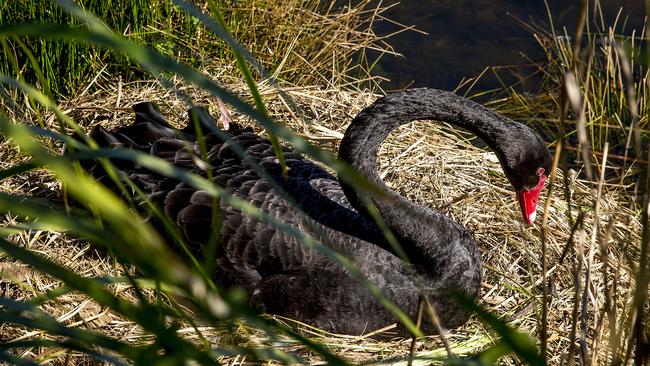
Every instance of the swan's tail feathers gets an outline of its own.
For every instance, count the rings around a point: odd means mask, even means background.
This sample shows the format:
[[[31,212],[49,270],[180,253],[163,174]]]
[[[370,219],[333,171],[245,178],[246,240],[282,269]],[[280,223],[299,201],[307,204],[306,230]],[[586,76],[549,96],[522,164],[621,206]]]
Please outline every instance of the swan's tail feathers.
[[[89,134],[92,139],[100,146],[104,147],[119,148],[123,146],[123,142],[121,141],[107,130],[101,126],[96,126]]]
[[[174,127],[168,122],[154,103],[150,102],[141,102],[132,106],[136,118],[130,125],[117,127],[109,130],[101,126],[96,126],[89,134],[99,146],[104,148],[133,150],[157,156],[178,167],[200,174],[213,163],[218,166],[220,162],[218,153],[231,143],[242,139],[241,135],[248,136],[254,131],[250,128],[245,128],[235,123],[228,117],[228,132],[220,129],[216,118],[212,116],[206,108],[197,106],[188,109],[188,120],[187,125],[180,129]],[[131,178],[137,183],[142,183],[141,188],[148,188],[155,179],[164,182],[170,180],[130,162],[118,159],[113,161],[121,176]],[[107,181],[106,173],[100,165],[93,161],[84,161],[82,166],[99,180],[111,186]],[[202,161],[198,138],[201,138],[207,150],[209,163]],[[146,194],[152,193],[145,189]],[[213,157],[218,160],[212,161]]]
[[[172,126],[167,123],[157,106],[152,102],[147,101],[134,104],[132,108],[136,114],[135,123],[148,122],[152,122],[160,125],[165,127],[172,128]]]
[[[197,126],[199,126],[203,135],[207,135],[215,131],[216,128],[218,128],[217,121],[209,112],[206,108],[200,106],[196,106],[188,109],[188,122],[187,126],[182,129],[181,132],[194,136],[198,135]]]
[[[245,128],[235,123],[228,117],[227,132],[219,128],[217,120],[209,112],[206,108],[198,106],[188,109],[188,124],[181,129],[174,128],[163,116],[157,106],[151,102],[140,102],[132,106],[136,118],[132,124],[108,130],[99,125],[91,131],[90,135],[101,147],[118,148],[125,148],[149,153],[159,156],[174,148],[178,151],[183,146],[195,144],[198,136],[203,136],[208,147],[225,142],[231,137],[247,132],[254,132],[249,128]],[[197,126],[202,131],[199,135]]]

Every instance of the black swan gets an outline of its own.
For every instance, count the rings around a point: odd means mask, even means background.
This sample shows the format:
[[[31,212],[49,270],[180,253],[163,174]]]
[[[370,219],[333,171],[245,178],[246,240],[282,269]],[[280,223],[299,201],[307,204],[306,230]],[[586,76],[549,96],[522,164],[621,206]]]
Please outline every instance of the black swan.
[[[475,133],[497,154],[506,176],[515,188],[525,222],[532,223],[538,198],[551,164],[549,152],[538,135],[528,127],[496,114],[480,105],[448,92],[424,88],[408,90],[383,97],[362,111],[350,124],[341,143],[339,157],[385,191],[384,195],[368,194],[386,224],[396,235],[411,263],[400,260],[366,211],[362,197],[320,167],[288,149],[283,149],[289,175],[285,178],[269,141],[236,124],[231,124],[228,133],[233,136],[226,140],[204,129],[208,163],[213,181],[232,193],[249,201],[293,227],[306,232],[334,250],[352,259],[361,272],[381,290],[385,296],[412,317],[416,312],[421,291],[428,295],[440,316],[441,325],[448,328],[462,325],[469,316],[445,293],[450,290],[461,291],[474,298],[479,294],[482,273],[480,253],[471,234],[459,224],[435,210],[412,203],[388,188],[376,174],[376,157],[382,141],[397,127],[415,120],[444,121]],[[360,334],[394,323],[396,318],[381,305],[365,287],[334,261],[305,246],[267,224],[229,207],[223,207],[225,213],[215,260],[216,281],[223,286],[245,288],[251,304],[263,311],[296,319],[337,333]],[[205,176],[205,163],[197,165],[199,149],[192,121],[182,130],[172,129],[152,103],[144,102],[133,106],[136,116],[134,124],[109,131],[97,126],[90,134],[101,146],[134,149],[157,155],[178,166]],[[200,253],[211,232],[213,200],[204,192],[128,163],[116,161],[118,169],[138,185],[178,226],[188,243]],[[257,163],[297,202],[302,214],[251,168],[251,162]],[[188,113],[203,118],[202,124],[216,123],[203,108],[195,107]],[[110,185],[100,165],[88,165],[87,169],[98,178]],[[235,142],[246,150],[243,161],[231,148]],[[428,333],[436,332],[429,322],[423,322],[423,330]]]

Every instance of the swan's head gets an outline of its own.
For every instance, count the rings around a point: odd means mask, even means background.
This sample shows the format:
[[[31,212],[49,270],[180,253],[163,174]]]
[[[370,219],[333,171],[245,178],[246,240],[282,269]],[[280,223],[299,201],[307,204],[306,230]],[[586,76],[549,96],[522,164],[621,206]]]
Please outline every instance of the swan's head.
[[[514,154],[508,154],[504,165],[502,160],[504,171],[507,177],[515,189],[517,198],[524,220],[526,224],[532,224],[536,217],[536,210],[539,197],[550,173],[552,164],[552,160],[548,150],[541,139],[537,138],[534,144],[525,146]]]

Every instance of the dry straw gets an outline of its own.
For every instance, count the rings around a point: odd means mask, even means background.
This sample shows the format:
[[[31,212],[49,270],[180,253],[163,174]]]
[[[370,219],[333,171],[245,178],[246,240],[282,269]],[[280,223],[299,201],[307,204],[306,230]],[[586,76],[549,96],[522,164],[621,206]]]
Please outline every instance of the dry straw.
[[[478,147],[472,136],[439,123],[417,122],[402,127],[393,133],[381,148],[378,171],[391,187],[411,200],[437,208],[472,231],[481,249],[484,265],[484,278],[480,303],[493,313],[535,336],[540,336],[544,292],[548,302],[545,326],[548,363],[555,364],[565,363],[570,349],[599,364],[612,358],[613,342],[625,342],[627,330],[618,323],[627,317],[632,302],[639,251],[641,225],[631,197],[619,193],[619,187],[585,182],[572,170],[566,178],[558,171],[552,187],[554,198],[548,205],[543,194],[539,207],[546,207],[543,243],[539,225],[523,226],[513,193],[494,154]],[[274,88],[262,83],[260,88],[271,115],[321,147],[335,151],[346,126],[357,112],[374,101],[377,96],[364,92],[314,87],[297,87],[284,89],[304,114],[299,117]],[[216,117],[220,113],[216,101],[201,91],[178,84],[175,91],[160,86],[153,81],[108,86],[62,104],[62,108],[87,130],[98,124],[109,127],[131,123],[133,116],[129,109],[134,102],[151,100],[159,104],[165,116],[179,127],[186,123],[186,105],[177,95],[178,90],[192,96],[196,104],[207,106]],[[17,242],[85,276],[118,275],[124,271],[108,254],[82,241],[58,233],[29,231],[13,238]],[[413,342],[407,339],[391,339],[391,326],[381,330],[368,329],[368,336],[354,337],[331,334],[288,319],[277,319],[296,327],[350,361],[370,362],[408,356]],[[93,329],[129,342],[150,341],[140,328],[93,303],[81,295],[72,293],[41,305],[43,309],[68,325]],[[0,261],[2,276],[0,290],[15,299],[31,298],[62,284],[3,257]],[[456,356],[473,354],[493,343],[496,335],[475,319],[463,326],[445,333],[451,351]],[[1,189],[13,193],[55,197],[59,185],[46,175],[32,173],[5,180]],[[235,333],[207,327],[200,328],[203,336],[212,346],[270,344],[264,335],[242,324]],[[413,343],[414,354],[420,357],[443,358],[448,354],[439,336],[430,336]],[[29,348],[23,353],[42,361],[50,359],[80,363],[85,356],[49,348]],[[49,336],[45,334],[0,324],[2,341]],[[323,362],[299,344],[287,340],[272,340],[274,346],[297,352],[315,365]],[[1,169],[21,160],[19,152],[5,141],[0,145]],[[246,87],[235,80],[220,76],[230,89],[246,98]],[[136,301],[129,285],[113,285],[115,295]],[[191,326],[185,326],[179,331],[185,338],[199,342],[201,338]],[[220,361],[226,365],[247,363],[243,356],[228,356]],[[233,112],[235,122],[251,125],[251,121]],[[570,206],[558,193],[566,189],[572,197]],[[582,225],[572,226],[568,214],[581,218]],[[45,121],[54,128],[54,119],[45,115]],[[504,363],[518,363],[515,358],[505,358]],[[11,217],[4,217],[4,224],[14,223]],[[418,360],[413,364],[425,364],[429,361]],[[542,252],[547,264],[542,263]]]

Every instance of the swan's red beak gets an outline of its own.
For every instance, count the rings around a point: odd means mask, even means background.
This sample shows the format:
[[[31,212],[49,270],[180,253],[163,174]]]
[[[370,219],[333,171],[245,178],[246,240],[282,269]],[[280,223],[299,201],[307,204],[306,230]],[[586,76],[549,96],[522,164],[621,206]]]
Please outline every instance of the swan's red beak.
[[[524,220],[529,225],[533,223],[536,217],[536,209],[539,197],[547,179],[543,171],[539,174],[539,183],[534,187],[529,190],[521,189],[523,190],[517,190],[517,196]]]

